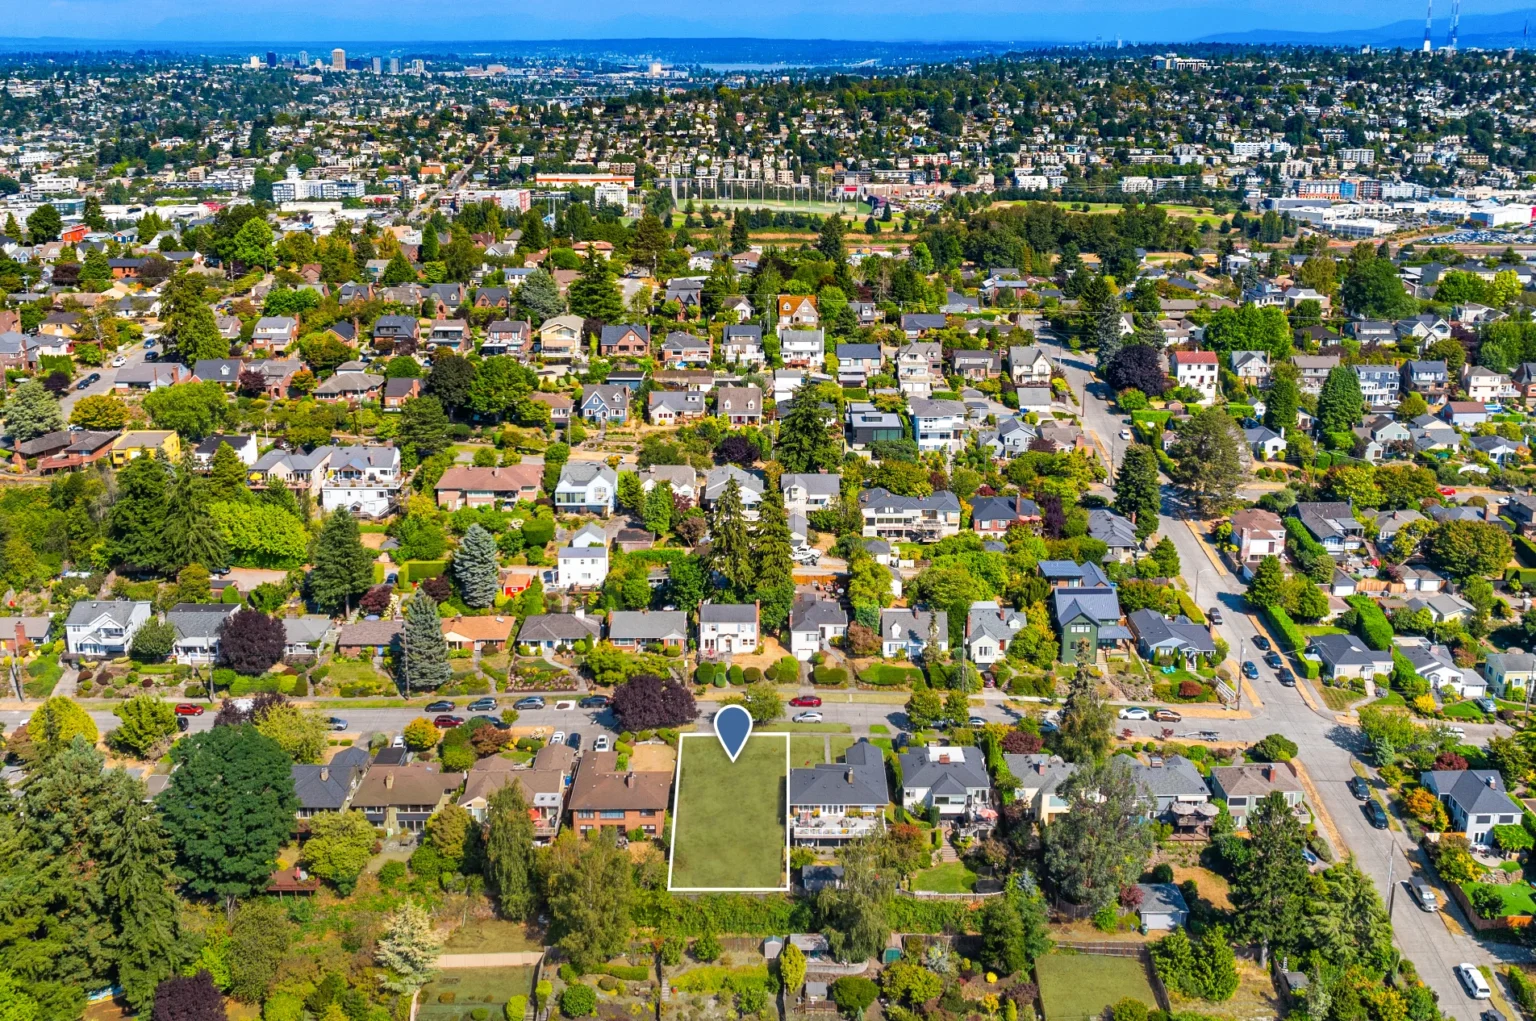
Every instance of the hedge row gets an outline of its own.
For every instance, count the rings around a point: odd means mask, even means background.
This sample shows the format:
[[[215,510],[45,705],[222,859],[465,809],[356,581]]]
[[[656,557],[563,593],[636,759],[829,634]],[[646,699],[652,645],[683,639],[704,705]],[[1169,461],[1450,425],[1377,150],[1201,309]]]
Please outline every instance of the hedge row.
[[[1514,551],[1518,560],[1523,567],[1530,568],[1536,568],[1536,543],[1527,537],[1517,534],[1513,536]]]
[[[887,915],[894,932],[913,933],[978,932],[977,914],[966,900],[930,899],[894,897],[888,905]]]
[[[408,561],[402,566],[401,577],[404,582],[417,582],[442,575],[447,567],[447,561],[443,560],[436,561]]]
[[[611,965],[602,968],[602,973],[626,981],[646,981],[653,977],[650,970],[641,966]]]
[[[1380,651],[1389,650],[1392,646],[1393,629],[1379,605],[1367,596],[1355,595],[1346,597],[1345,602],[1357,611],[1359,618],[1359,626],[1360,636],[1371,649]]]
[[[1286,650],[1299,656],[1305,649],[1308,643],[1307,637],[1298,625],[1290,618],[1288,612],[1282,607],[1275,606],[1262,608],[1266,614],[1272,627],[1278,632],[1290,648]]]
[[[663,936],[699,936],[706,933],[757,936],[813,931],[817,928],[810,901],[792,899],[786,896],[753,896],[738,894],[716,894],[687,898],[678,898],[665,891],[646,891],[637,896],[633,917],[637,925],[655,930]]]

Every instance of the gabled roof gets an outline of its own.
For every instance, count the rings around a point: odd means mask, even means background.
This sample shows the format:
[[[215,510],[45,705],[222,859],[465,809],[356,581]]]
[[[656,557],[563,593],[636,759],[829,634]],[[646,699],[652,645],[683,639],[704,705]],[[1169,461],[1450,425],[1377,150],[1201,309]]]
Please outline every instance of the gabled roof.
[[[195,603],[178,603],[167,614],[166,619],[176,630],[178,637],[184,639],[211,639],[218,636],[225,620],[240,609],[239,605],[218,603],[201,604]]]
[[[1208,654],[1216,651],[1214,641],[1206,628],[1192,622],[1183,615],[1171,620],[1149,608],[1143,608],[1128,615],[1128,622],[1140,640],[1150,648],[1164,649],[1183,652],[1187,651]]]
[[[564,642],[574,642],[584,638],[599,638],[601,631],[601,621],[594,617],[579,617],[575,614],[559,613],[533,615],[524,619],[519,630],[518,641],[528,643],[551,641]]]
[[[832,805],[883,806],[890,801],[883,752],[863,738],[845,752],[843,763],[822,764],[809,768],[792,769],[790,775],[790,805]]]
[[[791,631],[807,632],[830,626],[847,626],[848,616],[839,603],[833,600],[819,598],[813,595],[806,594],[797,598],[791,609],[790,619]]]
[[[613,641],[648,641],[685,640],[687,633],[687,614],[683,611],[615,611],[610,612],[609,627],[609,638]]]
[[[1209,798],[1209,789],[1205,779],[1190,760],[1180,755],[1169,755],[1152,764],[1143,763],[1129,756],[1124,756],[1130,763],[1132,773],[1154,798]]]
[[[930,788],[937,793],[953,793],[962,794],[971,789],[988,788],[991,784],[980,749],[976,747],[925,746],[913,749],[900,756],[903,787],[910,789]]]
[[[355,746],[343,749],[328,763],[321,765],[293,764],[290,769],[300,809],[339,811],[344,806],[358,776],[368,769],[370,761],[367,748]]]
[[[881,609],[880,616],[880,635],[883,640],[926,644],[932,625],[933,612],[909,608]],[[937,629],[940,642],[948,642],[948,616],[946,611],[937,611]]]
[[[1110,588],[1059,588],[1052,591],[1053,604],[1058,625],[1085,615],[1102,624],[1112,624],[1119,621],[1121,614],[1116,591]]]
[[[1111,549],[1122,548],[1134,548],[1137,544],[1135,526],[1127,519],[1111,510],[1104,508],[1094,508],[1089,511],[1088,533],[1092,537],[1104,541]]]

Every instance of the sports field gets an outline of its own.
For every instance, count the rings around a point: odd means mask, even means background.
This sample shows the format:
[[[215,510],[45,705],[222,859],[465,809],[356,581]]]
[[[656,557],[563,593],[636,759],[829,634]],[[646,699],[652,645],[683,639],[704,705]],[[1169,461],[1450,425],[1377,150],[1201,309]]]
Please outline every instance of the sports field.
[[[786,838],[788,734],[753,734],[733,764],[713,734],[681,737],[679,747],[669,887],[673,889],[774,890],[787,888]]]

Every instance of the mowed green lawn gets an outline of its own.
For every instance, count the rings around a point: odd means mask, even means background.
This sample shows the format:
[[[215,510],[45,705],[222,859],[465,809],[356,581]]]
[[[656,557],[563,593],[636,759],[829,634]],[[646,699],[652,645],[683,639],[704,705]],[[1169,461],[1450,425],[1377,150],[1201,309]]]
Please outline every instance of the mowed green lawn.
[[[681,740],[670,884],[673,889],[700,888],[738,889],[779,888],[786,886],[785,815],[787,809],[786,736],[754,733],[733,764],[714,735]]]
[[[1084,1021],[1101,1016],[1105,1008],[1127,997],[1139,1000],[1151,1008],[1156,1008],[1157,1002],[1146,975],[1144,965],[1138,959],[1081,954],[1048,954],[1035,963],[1046,1021]]]

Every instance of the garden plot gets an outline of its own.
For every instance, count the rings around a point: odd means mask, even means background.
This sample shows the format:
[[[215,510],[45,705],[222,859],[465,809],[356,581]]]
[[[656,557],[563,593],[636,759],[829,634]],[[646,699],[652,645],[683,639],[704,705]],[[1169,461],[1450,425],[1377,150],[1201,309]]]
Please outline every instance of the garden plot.
[[[733,764],[713,733],[680,735],[673,811],[669,889],[685,891],[724,890],[749,891],[783,891],[788,889],[787,848],[788,777],[790,737],[786,734],[752,734]]]

